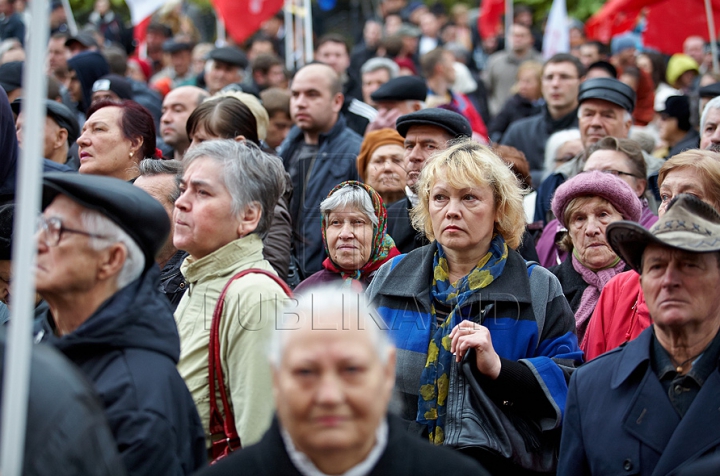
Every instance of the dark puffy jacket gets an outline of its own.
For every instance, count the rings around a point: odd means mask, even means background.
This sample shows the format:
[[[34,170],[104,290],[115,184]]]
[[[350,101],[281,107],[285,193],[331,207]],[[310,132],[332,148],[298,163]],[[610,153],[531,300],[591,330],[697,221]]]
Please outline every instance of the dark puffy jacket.
[[[138,279],[119,291],[101,305],[87,320],[71,333],[61,337],[54,336],[51,313],[47,312],[36,328],[36,338],[54,345],[76,364],[93,383],[105,407],[105,412],[123,462],[129,475],[180,475],[192,473],[205,464],[206,456],[204,433],[194,403],[186,386],[176,369],[180,351],[178,332],[167,300],[159,291],[159,270],[154,265]]]
[[[337,122],[327,134],[320,134],[318,151],[315,160],[304,160],[303,163],[291,164],[292,159],[301,148],[304,142],[303,132],[295,126],[291,130],[282,147],[281,154],[286,170],[290,173],[293,189],[293,195],[290,205],[290,211],[297,237],[294,241],[294,251],[302,269],[303,276],[307,277],[320,270],[325,254],[322,239],[319,204],[335,186],[343,181],[360,179],[356,168],[356,160],[363,138],[347,127],[343,116],[338,116]],[[307,184],[302,180],[307,176]]]
[[[22,475],[27,476],[72,476],[76,475],[99,476],[121,476],[125,474],[101,404],[91,386],[76,368],[54,348],[41,344],[33,347],[31,356],[28,409]],[[0,329],[0,382],[3,376],[6,335]]]

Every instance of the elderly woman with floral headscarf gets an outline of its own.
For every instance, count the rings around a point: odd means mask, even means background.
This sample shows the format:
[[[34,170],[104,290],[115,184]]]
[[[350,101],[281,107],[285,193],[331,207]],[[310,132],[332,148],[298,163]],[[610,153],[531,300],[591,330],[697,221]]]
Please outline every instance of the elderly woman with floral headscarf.
[[[575,316],[578,338],[581,344],[591,316],[600,296],[601,291],[610,279],[626,270],[626,265],[610,246],[605,237],[605,229],[612,222],[622,220],[638,221],[641,215],[642,205],[635,192],[626,182],[611,173],[592,171],[579,174],[558,187],[553,198],[552,209],[560,224],[569,231],[559,246],[570,254],[562,264],[549,268],[549,271],[557,276],[567,300]]]
[[[377,270],[390,259],[400,254],[391,238],[386,232],[387,212],[381,197],[373,188],[366,184],[355,181],[346,181],[335,187],[320,205],[322,220],[322,235],[327,257],[322,264],[324,269],[310,276],[298,285],[294,292],[299,293],[317,284],[341,280],[351,286],[359,286],[363,289],[369,284]]]

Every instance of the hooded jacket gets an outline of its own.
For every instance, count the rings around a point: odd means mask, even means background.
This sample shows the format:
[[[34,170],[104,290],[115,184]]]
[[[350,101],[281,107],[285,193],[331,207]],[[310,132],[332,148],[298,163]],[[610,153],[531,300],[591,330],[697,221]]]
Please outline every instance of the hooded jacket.
[[[69,70],[75,71],[77,77],[81,84],[83,92],[83,103],[78,107],[81,112],[85,113],[91,104],[92,91],[92,87],[95,81],[105,75],[110,73],[108,62],[100,53],[93,51],[86,51],[78,54],[67,60]]]
[[[139,278],[117,292],[100,306],[87,320],[71,333],[58,338],[53,332],[54,322],[50,311],[46,312],[36,327],[36,340],[52,344],[74,362],[92,382],[104,405],[107,418],[128,475],[177,475],[190,474],[204,465],[206,458],[203,430],[192,398],[176,368],[180,352],[179,337],[167,299],[158,290],[159,270],[154,265]]]

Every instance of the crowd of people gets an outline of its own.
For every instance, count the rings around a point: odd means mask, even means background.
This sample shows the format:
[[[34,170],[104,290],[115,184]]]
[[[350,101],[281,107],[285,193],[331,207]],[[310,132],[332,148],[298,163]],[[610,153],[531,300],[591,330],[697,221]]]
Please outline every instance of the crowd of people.
[[[542,60],[542,38],[529,7],[516,6],[509,36],[478,31],[468,6],[384,0],[354,43],[336,32],[315,36],[313,61],[293,71],[286,70],[283,15],[273,16],[244,45],[206,43],[181,8],[156,14],[147,31],[147,46],[136,52],[130,34],[107,0],[97,0],[87,25],[71,37],[57,1],[53,2],[48,46],[43,155],[42,212],[38,219],[34,342],[24,474],[172,474],[333,475],[716,474],[720,469],[717,402],[720,374],[720,79],[703,38],[687,37],[683,51],[669,57],[645,48],[637,31],[615,36],[609,45],[585,38],[581,22],[570,24],[571,51]],[[38,91],[22,91],[25,31],[18,1],[0,0],[0,322],[7,323],[11,306],[12,254],[13,237],[17,165],[24,140],[23,98]]]

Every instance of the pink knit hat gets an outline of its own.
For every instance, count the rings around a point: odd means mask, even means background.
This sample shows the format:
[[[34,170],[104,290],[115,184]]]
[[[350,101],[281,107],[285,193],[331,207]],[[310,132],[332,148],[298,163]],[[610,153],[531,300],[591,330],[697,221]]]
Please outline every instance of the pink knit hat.
[[[551,207],[555,216],[563,226],[568,227],[564,222],[564,212],[567,205],[575,198],[585,196],[598,196],[610,202],[622,216],[626,220],[637,222],[641,216],[642,204],[630,186],[620,178],[609,173],[598,171],[580,173],[558,187],[554,195]]]

